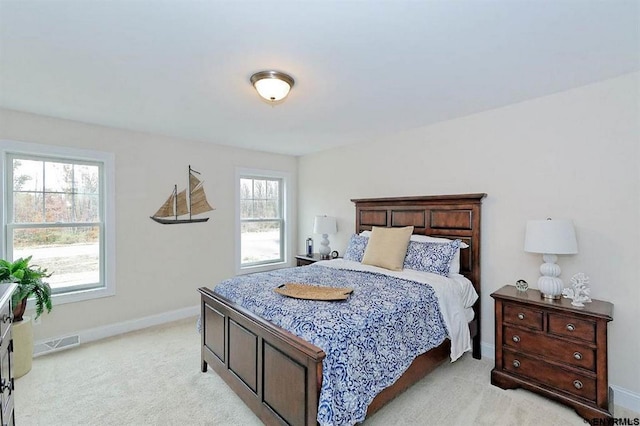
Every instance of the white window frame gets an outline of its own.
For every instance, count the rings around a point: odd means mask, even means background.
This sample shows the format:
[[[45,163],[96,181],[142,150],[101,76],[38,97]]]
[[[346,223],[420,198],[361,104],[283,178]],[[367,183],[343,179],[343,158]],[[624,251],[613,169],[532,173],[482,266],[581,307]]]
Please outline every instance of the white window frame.
[[[103,286],[95,288],[73,290],[65,293],[52,294],[52,300],[54,305],[69,303],[116,295],[115,268],[116,263],[115,242],[115,157],[114,153],[40,144],[6,140],[0,140],[0,182],[3,194],[10,183],[8,180],[9,172],[6,168],[8,155],[45,157],[67,161],[82,161],[102,163],[101,189],[104,205],[103,213],[104,237],[101,242],[103,247],[102,270],[101,279]],[[0,196],[0,242],[0,257],[6,258],[9,244],[7,231],[8,205],[6,198],[8,194]],[[32,307],[33,302],[29,301],[28,308]]]
[[[292,198],[293,191],[291,179],[291,174],[287,172],[259,169],[242,168],[238,167],[235,174],[236,213],[235,236],[236,245],[235,250],[236,274],[243,274],[273,270],[288,266],[288,260],[290,256],[293,227],[291,222],[293,205]],[[282,243],[282,261],[278,261],[257,265],[243,266],[241,262],[241,234],[240,181],[242,177],[273,179],[282,179],[282,218],[283,222]]]

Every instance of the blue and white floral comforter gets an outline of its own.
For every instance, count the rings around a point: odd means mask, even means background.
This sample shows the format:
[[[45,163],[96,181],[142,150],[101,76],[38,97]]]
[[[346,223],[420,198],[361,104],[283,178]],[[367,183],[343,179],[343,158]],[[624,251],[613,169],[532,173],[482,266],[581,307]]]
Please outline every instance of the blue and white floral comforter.
[[[441,344],[448,334],[435,292],[429,285],[369,271],[357,271],[324,266],[317,264],[304,267],[282,269],[264,273],[241,276],[223,281],[215,287],[214,292],[236,303],[322,349],[326,355],[323,364],[323,378],[317,420],[322,425],[351,425],[364,420],[368,405],[379,392],[395,382],[417,356]],[[275,287],[288,282],[295,282],[337,287],[350,287],[355,290],[348,300],[335,302],[301,300],[283,296],[273,291]]]

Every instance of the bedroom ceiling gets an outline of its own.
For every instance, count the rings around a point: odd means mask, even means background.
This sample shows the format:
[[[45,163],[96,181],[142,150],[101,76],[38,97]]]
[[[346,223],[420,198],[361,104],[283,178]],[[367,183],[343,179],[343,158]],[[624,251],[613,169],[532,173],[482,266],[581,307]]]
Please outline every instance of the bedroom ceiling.
[[[285,1],[95,0],[0,0],[0,107],[85,122],[271,152],[300,155],[357,142],[538,97],[640,70],[639,1],[558,0],[324,1]],[[295,85],[285,103],[272,107],[261,100],[249,82],[251,74],[268,68],[285,71],[295,78]]]

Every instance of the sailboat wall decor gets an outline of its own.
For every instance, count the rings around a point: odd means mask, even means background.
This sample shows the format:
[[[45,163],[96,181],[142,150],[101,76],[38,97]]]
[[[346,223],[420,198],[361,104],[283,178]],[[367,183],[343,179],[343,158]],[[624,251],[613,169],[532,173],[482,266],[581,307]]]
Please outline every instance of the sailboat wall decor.
[[[214,210],[207,200],[204,191],[203,182],[198,179],[195,174],[200,175],[200,173],[192,169],[189,164],[188,175],[188,188],[178,192],[177,185],[174,185],[174,190],[167,200],[151,218],[155,221],[162,224],[171,224],[194,223],[206,222],[210,218],[194,218],[191,216]],[[188,218],[178,218],[188,214]]]

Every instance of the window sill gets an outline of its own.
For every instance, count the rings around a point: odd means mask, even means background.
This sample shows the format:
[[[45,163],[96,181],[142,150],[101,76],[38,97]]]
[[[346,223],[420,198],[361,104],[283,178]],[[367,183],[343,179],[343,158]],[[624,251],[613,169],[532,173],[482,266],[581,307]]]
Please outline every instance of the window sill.
[[[56,294],[52,295],[52,304],[54,310],[56,306],[65,304],[112,296],[115,295],[115,290],[102,287],[102,288],[91,289],[74,291],[62,294]],[[35,303],[34,299],[30,298],[27,304],[27,310],[35,310]]]
[[[288,262],[284,261],[282,262],[273,263],[266,265],[261,265],[242,267],[237,271],[237,275],[241,275],[254,273],[259,272],[264,272],[293,266]]]

